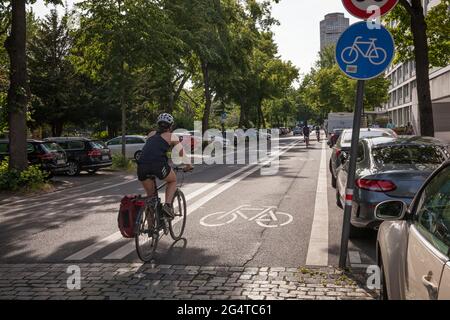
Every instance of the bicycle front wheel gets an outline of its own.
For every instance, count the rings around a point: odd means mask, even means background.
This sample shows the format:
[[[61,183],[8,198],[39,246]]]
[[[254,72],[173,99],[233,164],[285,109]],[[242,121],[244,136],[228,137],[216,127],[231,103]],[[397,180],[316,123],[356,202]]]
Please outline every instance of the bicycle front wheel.
[[[135,242],[137,254],[140,259],[144,262],[149,262],[153,259],[159,240],[159,234],[157,230],[156,213],[153,209],[146,205],[141,210],[138,216],[136,223]]]
[[[169,229],[171,236],[174,241],[180,240],[182,238],[186,224],[187,210],[186,202],[184,194],[181,190],[177,190],[174,197],[172,204],[172,208],[174,209],[174,214],[175,218],[171,221],[170,220]]]

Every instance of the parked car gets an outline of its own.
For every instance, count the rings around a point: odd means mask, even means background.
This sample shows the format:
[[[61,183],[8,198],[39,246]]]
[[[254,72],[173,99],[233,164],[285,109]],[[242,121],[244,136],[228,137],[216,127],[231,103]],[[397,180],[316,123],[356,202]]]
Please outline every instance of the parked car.
[[[381,298],[386,299],[398,300],[409,299],[432,300],[450,300],[450,161],[446,161],[438,170],[433,173],[419,190],[410,206],[398,199],[393,199],[378,205],[375,211],[377,218],[383,221],[378,232],[377,243],[377,262],[380,268],[381,282]]]
[[[409,204],[425,180],[444,162],[449,159],[449,155],[443,143],[435,138],[415,137],[405,137],[395,138],[369,138],[363,139],[359,143],[353,202],[351,229],[351,236],[355,237],[362,234],[365,228],[377,229],[380,223],[375,217],[374,210],[379,203],[389,200],[400,200]],[[342,207],[345,202],[349,165],[349,161],[345,160],[346,156],[342,154],[343,163],[337,170],[337,184],[336,197],[338,205]]]
[[[190,150],[192,154],[196,149],[197,147],[200,143],[196,137],[190,132],[185,132],[183,133],[175,133],[175,134],[179,139],[179,140],[183,145],[186,150]]]
[[[99,169],[110,167],[112,164],[112,158],[110,149],[107,148],[104,143],[100,141],[77,137],[61,137],[59,138],[47,138],[46,141],[58,144],[66,152],[67,156],[68,169],[66,173],[70,176],[76,176],[82,171],[86,171],[91,174],[96,173]]]
[[[337,176],[336,171],[340,164],[340,155],[346,152],[350,152],[351,148],[352,132],[354,130],[347,129],[342,131],[342,132],[333,148],[330,159],[329,167],[331,174],[331,183],[333,188],[336,188],[336,178]],[[360,130],[360,139],[371,137],[397,137],[397,134],[393,131],[389,129],[370,129],[366,128]]]
[[[125,135],[126,153],[126,157],[129,159],[133,159],[138,160],[142,154],[142,150],[146,143],[147,137],[138,135]],[[122,155],[122,137],[117,137],[113,139],[106,142],[106,146],[110,149],[113,155]]]
[[[338,139],[344,130],[345,129],[335,129],[330,133],[329,138],[327,144],[328,144],[331,149],[335,144],[336,144]]]
[[[68,170],[67,157],[65,151],[58,145],[54,143],[37,140],[27,140],[27,147],[28,161],[30,165],[39,165],[41,169],[49,173],[49,177],[58,174],[64,173]],[[9,156],[9,140],[3,139],[0,142],[0,161],[2,161]]]
[[[294,136],[301,135],[302,135],[302,130],[301,128],[297,126],[297,127],[294,128],[293,133]]]

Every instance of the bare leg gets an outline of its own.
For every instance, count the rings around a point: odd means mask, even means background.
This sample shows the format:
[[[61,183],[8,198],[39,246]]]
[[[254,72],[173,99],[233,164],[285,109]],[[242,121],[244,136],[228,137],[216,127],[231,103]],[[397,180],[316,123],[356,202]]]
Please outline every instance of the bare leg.
[[[146,192],[148,197],[152,197],[154,196],[156,192],[155,187],[155,181],[151,179],[147,179],[147,180],[141,182]]]
[[[166,189],[166,196],[165,201],[167,204],[171,204],[173,200],[175,193],[177,189],[177,178],[175,173],[172,168],[170,173],[166,179],[165,180],[166,184],[167,182]]]

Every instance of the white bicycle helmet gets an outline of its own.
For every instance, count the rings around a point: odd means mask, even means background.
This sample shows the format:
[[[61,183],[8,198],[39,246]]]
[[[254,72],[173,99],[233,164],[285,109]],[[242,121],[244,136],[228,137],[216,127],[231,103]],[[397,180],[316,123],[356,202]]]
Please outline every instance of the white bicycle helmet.
[[[174,124],[174,119],[172,115],[167,113],[162,113],[164,114],[159,115],[157,122],[158,124],[162,123],[166,123],[172,125]]]

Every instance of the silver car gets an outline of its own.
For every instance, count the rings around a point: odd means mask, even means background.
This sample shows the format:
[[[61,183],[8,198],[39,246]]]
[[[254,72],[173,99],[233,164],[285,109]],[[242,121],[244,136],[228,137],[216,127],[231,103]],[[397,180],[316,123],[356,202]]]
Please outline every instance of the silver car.
[[[379,204],[376,209],[376,218],[385,221],[381,225],[378,233],[377,246],[377,259],[380,270],[382,288],[381,297],[385,299],[400,300],[406,299],[435,300],[450,300],[450,160],[432,174],[419,191],[410,206],[399,200],[392,200]]]
[[[364,228],[377,229],[380,223],[374,216],[374,208],[380,203],[387,200],[401,200],[409,204],[425,180],[444,162],[450,157],[445,146],[440,140],[432,138],[413,136],[393,138],[383,137],[362,139],[359,143],[355,186],[354,192],[350,236],[354,237],[365,235]],[[344,153],[341,158],[342,164],[337,170],[337,185],[336,194],[338,206],[342,207],[345,201],[349,163]]]

